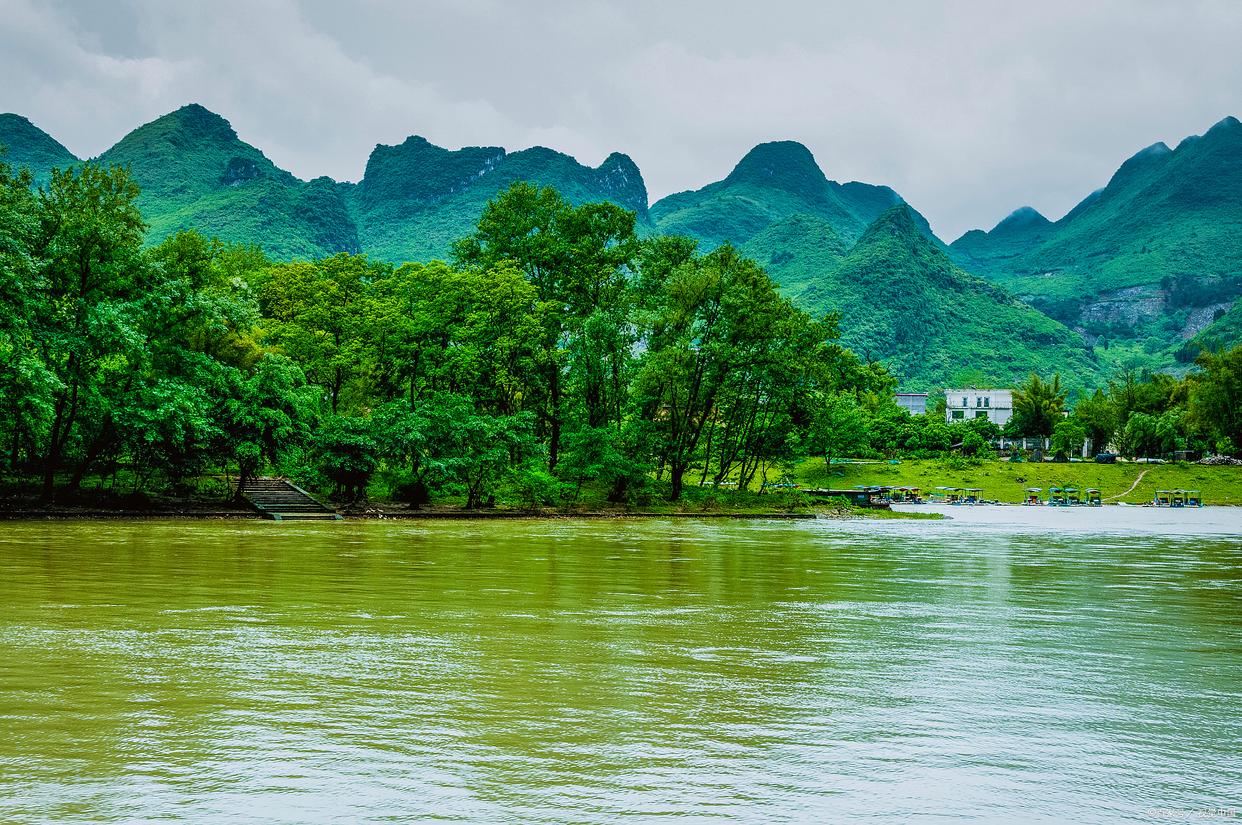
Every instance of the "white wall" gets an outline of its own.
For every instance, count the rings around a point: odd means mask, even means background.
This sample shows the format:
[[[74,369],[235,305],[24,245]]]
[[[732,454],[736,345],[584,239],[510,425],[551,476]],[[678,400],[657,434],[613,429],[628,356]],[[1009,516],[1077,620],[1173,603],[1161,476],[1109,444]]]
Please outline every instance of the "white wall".
[[[985,417],[1002,428],[1012,417],[1012,389],[986,389],[966,388],[966,389],[946,389],[946,422],[968,420],[978,417]]]

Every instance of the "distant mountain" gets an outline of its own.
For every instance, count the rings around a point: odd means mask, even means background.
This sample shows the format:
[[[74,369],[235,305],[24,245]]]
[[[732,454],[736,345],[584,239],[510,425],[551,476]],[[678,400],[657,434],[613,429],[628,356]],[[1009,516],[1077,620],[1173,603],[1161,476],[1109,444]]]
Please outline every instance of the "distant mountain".
[[[542,146],[510,153],[495,146],[450,151],[433,145],[421,137],[411,137],[398,146],[376,146],[360,184],[338,183],[324,177],[304,182],[276,165],[258,149],[242,141],[225,118],[193,103],[139,127],[97,158],[102,163],[128,165],[141,189],[140,204],[154,243],[182,229],[194,228],[227,241],[260,245],[273,258],[284,259],[361,251],[378,258],[398,262],[446,257],[453,241],[472,232],[487,201],[518,180],[554,187],[572,203],[608,200],[637,212],[640,228],[652,230],[647,217],[647,191],[640,171],[629,157],[615,152],[594,169]],[[9,148],[8,163],[32,168],[40,185],[52,166],[69,166],[79,160],[53,139],[18,115],[0,115],[0,144]]]
[[[713,248],[727,241],[742,245],[774,223],[800,214],[821,218],[841,237],[852,242],[884,211],[905,201],[889,187],[854,182],[843,184],[828,180],[805,145],[790,140],[760,144],[748,152],[725,179],[698,190],[669,195],[651,206],[651,218],[660,233],[686,235],[698,239],[705,248]],[[934,238],[926,220],[915,211],[914,219],[922,232]]]
[[[900,204],[884,212],[847,251],[823,219],[796,217],[774,225],[744,246],[802,306],[817,312],[840,311],[843,343],[865,357],[883,361],[898,376],[903,389],[929,389],[950,385],[1014,385],[1034,371],[1049,375],[1058,371],[1071,386],[1087,386],[1097,378],[1099,367],[1080,336],[993,285],[960,269],[920,228],[911,209]]]
[[[370,156],[363,180],[350,191],[350,202],[358,223],[363,248],[371,255],[394,261],[421,260],[447,256],[453,241],[471,233],[486,202],[515,181],[525,181],[556,188],[565,198],[576,204],[607,199],[637,213],[640,225],[647,225],[647,192],[639,169],[628,156],[614,152],[597,168],[586,167],[567,155],[540,147],[509,153],[498,147],[474,147],[453,151],[437,147],[420,137],[411,137],[399,146],[377,146]]]
[[[196,229],[227,241],[258,244],[271,256],[282,259],[360,250],[356,228],[343,196],[336,184],[324,177],[307,183],[274,165],[260,150],[240,140],[226,119],[192,103],[132,131],[97,159],[102,163],[128,166],[142,191],[139,203],[151,228],[150,238],[154,243],[182,229]]]
[[[66,148],[48,134],[32,124],[27,118],[11,113],[0,114],[0,143],[7,151],[0,159],[17,168],[29,168],[34,176],[36,185],[44,185],[49,179],[51,169],[70,166],[79,160]]]
[[[1242,123],[1229,116],[1201,136],[1186,138],[1174,150],[1159,142],[1127,159],[1104,188],[1092,193],[1060,221],[1048,223],[1028,212],[1012,224],[1008,218],[990,232],[971,231],[949,246],[954,258],[964,267],[995,280],[1040,309],[1093,337],[1148,340],[1151,347],[1170,346],[1193,336],[1242,293]]]
[[[1013,212],[989,231],[973,230],[960,237],[951,247],[955,258],[972,270],[981,271],[992,271],[1006,260],[1015,258],[1047,238],[1052,222],[1030,206],[1024,206]]]

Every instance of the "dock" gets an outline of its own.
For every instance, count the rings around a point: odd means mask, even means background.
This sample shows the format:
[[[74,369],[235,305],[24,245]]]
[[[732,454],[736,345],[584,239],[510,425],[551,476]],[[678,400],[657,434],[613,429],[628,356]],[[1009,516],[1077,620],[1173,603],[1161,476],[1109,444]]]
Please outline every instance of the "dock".
[[[860,507],[880,509],[891,509],[888,502],[883,499],[891,492],[891,487],[881,486],[869,486],[847,489],[806,489],[801,491],[810,497],[819,499],[842,498],[847,500],[856,507]]]

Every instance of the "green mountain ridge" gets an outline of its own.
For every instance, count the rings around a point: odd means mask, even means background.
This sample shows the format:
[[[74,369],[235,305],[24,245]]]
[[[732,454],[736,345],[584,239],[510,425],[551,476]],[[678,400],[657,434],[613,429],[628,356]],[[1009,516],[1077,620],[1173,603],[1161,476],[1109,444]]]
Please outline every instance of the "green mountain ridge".
[[[11,113],[1,113],[0,118],[0,143],[7,151],[1,158],[13,165],[28,168],[34,176],[36,185],[44,185],[50,177],[51,169],[68,166],[80,161],[69,150],[25,117]]]
[[[197,229],[226,241],[259,244],[274,258],[310,257],[339,251],[360,252],[357,231],[344,199],[334,183],[323,177],[307,183],[278,167],[258,149],[240,140],[228,121],[197,104],[190,104],[133,130],[97,159],[102,163],[128,166],[141,189],[139,204],[151,228],[150,239],[155,243],[183,229]]]
[[[1229,309],[1219,309],[1214,314],[1220,313],[1211,322],[1191,338],[1177,351],[1178,361],[1190,362],[1202,351],[1222,351],[1242,341],[1242,300],[1236,300]]]
[[[797,215],[811,215],[826,221],[842,239],[856,240],[870,223],[890,208],[905,201],[889,187],[853,182],[842,184],[828,179],[806,146],[793,141],[777,141],[758,145],[743,157],[726,178],[696,190],[669,195],[651,206],[651,219],[661,233],[686,235],[697,239],[704,248],[713,248],[727,242],[740,246],[777,221]],[[925,235],[935,238],[925,218],[915,211],[914,220]]]
[[[1227,116],[1200,136],[1187,137],[1171,150],[1165,143],[1152,144],[1127,159],[1104,187],[1086,197],[1061,220],[1048,224],[1031,224],[1014,231],[968,232],[949,246],[958,264],[1003,285],[1039,309],[1094,338],[1146,340],[1149,353],[1163,348],[1167,356],[1179,342],[1196,334],[1205,320],[1242,294],[1242,122]]]
[[[773,278],[805,308],[820,313],[840,311],[843,343],[867,359],[883,361],[899,379],[903,390],[928,390],[949,385],[1016,385],[1034,370],[1043,374],[1061,373],[1069,386],[1088,386],[1099,377],[1099,366],[1080,336],[992,284],[957,267],[946,253],[923,234],[910,208],[900,204],[883,213],[847,251],[823,220],[802,216],[787,219],[755,237],[741,249],[767,267]]]
[[[640,227],[651,229],[647,216],[647,192],[639,169],[627,155],[611,153],[599,167],[591,168],[562,153],[540,147],[509,153],[498,147],[471,147],[454,151],[437,147],[420,137],[411,137],[399,146],[379,146],[372,152],[362,181],[350,192],[351,207],[358,225],[363,248],[371,255],[393,261],[422,260],[448,256],[452,242],[470,233],[488,200],[517,180],[555,187],[569,202],[577,204],[607,199],[637,213]]]
[[[640,227],[649,232],[647,193],[640,171],[629,157],[615,152],[593,169],[566,155],[540,146],[511,153],[497,147],[474,147],[453,151],[438,147],[417,136],[395,146],[377,146],[369,158],[364,179],[358,183],[335,182],[325,176],[304,182],[276,165],[257,148],[241,140],[226,119],[197,104],[190,104],[137,128],[99,156],[98,162],[128,166],[142,190],[140,205],[150,226],[149,240],[154,243],[182,229],[193,228],[226,241],[258,245],[276,259],[317,257],[338,252],[361,252],[395,262],[447,257],[453,241],[472,231],[486,201],[519,179],[555,188],[574,204],[608,199],[638,213]],[[23,117],[0,116],[0,145],[9,146],[8,163],[33,169],[38,184],[45,183],[50,168],[80,162],[70,152]]]

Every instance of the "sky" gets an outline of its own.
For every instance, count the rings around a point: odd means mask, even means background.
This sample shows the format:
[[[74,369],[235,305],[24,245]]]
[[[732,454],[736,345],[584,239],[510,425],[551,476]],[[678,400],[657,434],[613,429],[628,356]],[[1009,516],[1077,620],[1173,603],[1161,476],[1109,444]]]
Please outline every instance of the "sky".
[[[967,0],[697,2],[672,0],[210,0],[0,0],[0,109],[25,115],[80,156],[96,156],[135,127],[193,101],[226,117],[241,137],[297,176],[359,180],[371,149],[417,133],[440,145],[550,146],[595,166],[613,150],[628,153],[641,168],[652,199],[722,179],[751,147],[767,140],[791,139],[806,143],[829,178],[890,185],[928,218],[939,236],[951,240],[972,227],[989,228],[1015,208],[1029,204],[1055,220],[1108,179],[1126,157],[1159,140],[1171,145],[1229,115],[1242,116],[1242,3],[1237,0],[1105,0],[1027,3]]]

